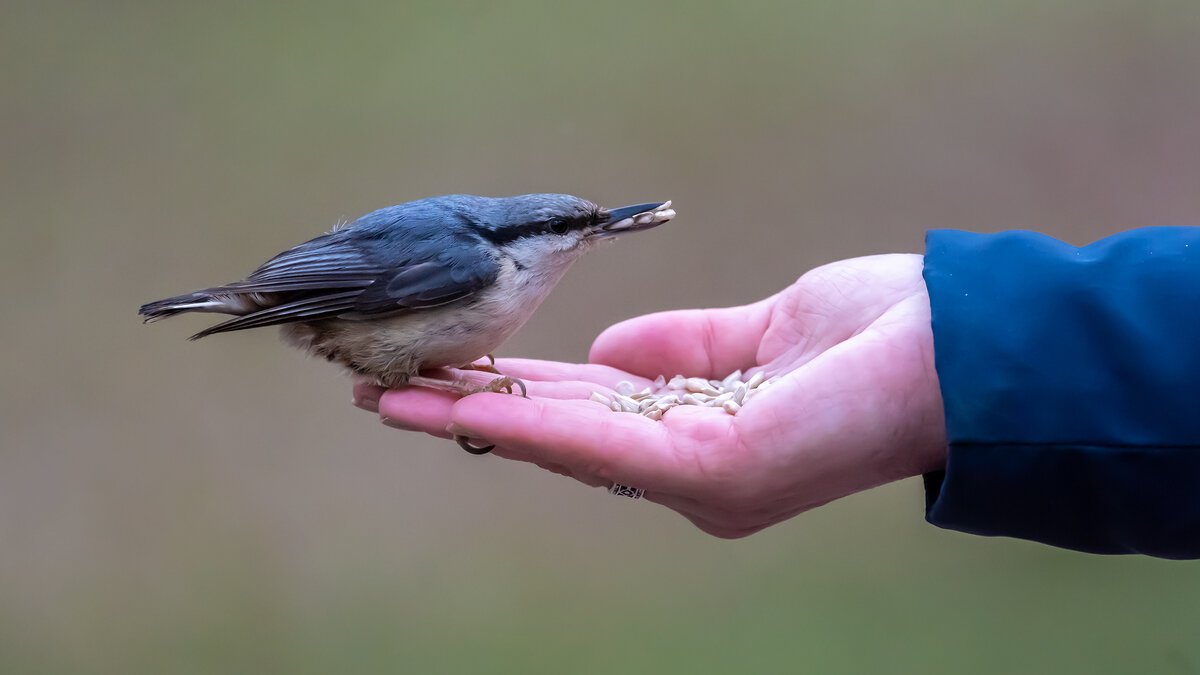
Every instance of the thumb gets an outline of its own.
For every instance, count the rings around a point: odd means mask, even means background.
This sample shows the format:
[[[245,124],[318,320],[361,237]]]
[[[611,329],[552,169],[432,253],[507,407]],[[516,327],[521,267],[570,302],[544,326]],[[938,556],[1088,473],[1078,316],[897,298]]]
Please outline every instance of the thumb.
[[[679,374],[703,377],[722,377],[738,369],[746,369],[756,365],[759,344],[768,324],[774,301],[774,297],[748,305],[716,309],[677,310],[644,315],[613,325],[602,333],[594,342],[589,355],[589,362],[606,365],[649,378]]]

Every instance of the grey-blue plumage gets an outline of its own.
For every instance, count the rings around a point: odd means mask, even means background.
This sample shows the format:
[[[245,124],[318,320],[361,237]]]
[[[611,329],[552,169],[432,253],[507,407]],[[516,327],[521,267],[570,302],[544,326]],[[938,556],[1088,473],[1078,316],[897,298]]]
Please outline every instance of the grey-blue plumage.
[[[673,217],[669,202],[645,204],[610,210],[570,195],[538,194],[501,198],[454,195],[426,199],[380,209],[273,257],[243,280],[143,305],[139,312],[150,321],[186,312],[227,313],[235,317],[199,332],[192,339],[216,333],[281,324],[287,341],[388,386],[402,386],[422,369],[464,366],[487,354],[520,328],[574,261],[602,239],[655,226]]]

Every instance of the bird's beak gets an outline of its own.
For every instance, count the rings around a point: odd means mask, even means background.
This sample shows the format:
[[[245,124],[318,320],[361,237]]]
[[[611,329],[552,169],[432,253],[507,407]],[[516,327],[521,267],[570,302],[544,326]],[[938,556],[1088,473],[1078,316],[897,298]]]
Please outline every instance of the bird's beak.
[[[675,216],[675,211],[671,208],[671,201],[660,203],[650,203],[634,205],[603,211],[601,216],[606,218],[600,228],[594,236],[598,238],[606,238],[629,232],[643,231],[657,226],[670,220]]]

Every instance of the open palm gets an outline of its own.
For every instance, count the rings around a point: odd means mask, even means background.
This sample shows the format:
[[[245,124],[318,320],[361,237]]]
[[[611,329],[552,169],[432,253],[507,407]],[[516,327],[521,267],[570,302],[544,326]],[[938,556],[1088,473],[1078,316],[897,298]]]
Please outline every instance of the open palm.
[[[387,424],[446,437],[457,434],[497,446],[493,454],[532,463],[595,486],[628,485],[643,488],[647,499],[678,511],[706,532],[723,537],[741,537],[853,492],[939,468],[945,458],[943,413],[934,366],[929,300],[921,275],[922,257],[914,255],[885,255],[841,261],[811,271],[780,293],[750,305],[721,309],[670,311],[631,319],[609,328],[594,341],[588,365],[508,358],[496,363],[501,372],[525,380],[531,398],[485,393],[461,398],[427,389],[385,390],[366,384],[356,385],[355,398],[361,407],[377,410]],[[659,374],[721,378],[739,368],[749,375],[761,370],[779,379],[732,416],[717,408],[682,406],[670,409],[659,422],[634,414],[615,413],[588,398],[593,391],[608,393],[623,379],[645,387]]]

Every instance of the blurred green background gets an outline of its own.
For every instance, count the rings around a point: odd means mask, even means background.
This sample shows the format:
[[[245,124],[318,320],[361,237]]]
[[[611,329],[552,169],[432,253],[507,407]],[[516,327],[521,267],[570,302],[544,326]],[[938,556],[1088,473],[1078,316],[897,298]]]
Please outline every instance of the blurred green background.
[[[204,316],[144,327],[134,314],[141,302],[239,278],[271,254],[374,208],[442,193],[570,192],[609,205],[673,198],[680,215],[673,224],[585,258],[503,354],[581,361],[596,333],[617,320],[660,309],[747,303],[780,289],[808,268],[839,258],[920,249],[926,228],[1034,228],[1079,244],[1137,225],[1200,223],[1200,5],[1194,2],[1089,1],[773,3],[769,2],[462,3],[108,3],[4,2],[0,22],[0,181],[4,326],[0,334],[0,671],[5,673],[740,672],[1200,673],[1200,567],[1137,557],[1098,557],[938,530],[923,523],[921,486],[915,480],[856,495],[741,541],[716,541],[656,505],[620,500],[528,466],[468,456],[451,444],[389,429],[349,405],[350,379],[285,347],[268,330],[187,343]]]

